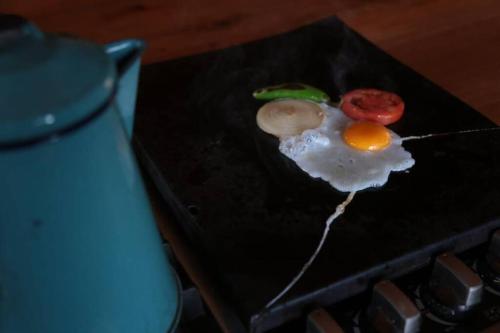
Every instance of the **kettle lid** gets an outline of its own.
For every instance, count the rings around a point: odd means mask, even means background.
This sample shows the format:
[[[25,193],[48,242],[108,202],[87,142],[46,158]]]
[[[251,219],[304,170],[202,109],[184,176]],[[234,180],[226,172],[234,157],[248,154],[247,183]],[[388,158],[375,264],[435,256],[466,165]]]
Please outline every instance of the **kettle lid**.
[[[88,119],[99,109],[103,108],[111,99],[115,88],[116,70],[113,62],[99,45],[77,39],[43,33],[34,25],[20,17],[12,15],[0,15],[0,147],[51,137]]]

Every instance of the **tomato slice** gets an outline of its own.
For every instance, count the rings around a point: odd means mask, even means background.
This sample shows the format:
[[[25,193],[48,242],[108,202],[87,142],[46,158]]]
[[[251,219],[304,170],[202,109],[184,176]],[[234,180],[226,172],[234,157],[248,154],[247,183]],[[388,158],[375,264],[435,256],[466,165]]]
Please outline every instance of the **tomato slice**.
[[[349,117],[356,120],[364,120],[376,122],[385,125],[393,123],[400,119],[402,117],[404,110],[404,102],[399,96],[393,93],[375,89],[356,89],[345,94],[342,98],[340,105],[341,110]]]

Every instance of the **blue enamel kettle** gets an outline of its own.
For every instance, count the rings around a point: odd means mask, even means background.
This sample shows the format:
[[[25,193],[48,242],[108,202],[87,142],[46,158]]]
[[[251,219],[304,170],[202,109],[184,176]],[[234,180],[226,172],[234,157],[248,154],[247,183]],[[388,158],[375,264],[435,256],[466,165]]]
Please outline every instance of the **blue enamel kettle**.
[[[162,333],[174,330],[179,312],[179,290],[175,274],[170,266],[159,236],[129,141],[131,135],[140,57],[144,44],[138,40],[127,40],[101,46],[78,39],[43,33],[32,24],[17,16],[1,15],[0,23],[0,333]]]

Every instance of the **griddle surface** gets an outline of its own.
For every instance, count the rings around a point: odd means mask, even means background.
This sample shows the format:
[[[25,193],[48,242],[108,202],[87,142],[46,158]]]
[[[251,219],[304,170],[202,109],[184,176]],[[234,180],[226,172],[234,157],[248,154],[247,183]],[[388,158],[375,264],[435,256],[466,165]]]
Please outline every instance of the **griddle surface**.
[[[373,87],[396,92],[406,102],[406,112],[402,120],[389,127],[401,136],[495,127],[493,123],[460,101],[372,45],[334,17],[286,34],[219,51],[143,67],[134,136],[143,145],[142,158],[160,173],[152,176],[163,192],[171,210],[172,220],[181,226],[217,283],[220,290],[241,321],[248,326],[251,318],[288,283],[312,252],[321,236],[326,219],[347,195],[331,189],[324,181],[312,179],[278,151],[278,140],[260,131],[255,124],[255,113],[263,103],[252,98],[252,90],[266,86],[286,82],[302,82],[321,88],[334,98],[351,89],[362,87]],[[327,303],[360,291],[382,276],[390,277],[400,274],[412,264],[417,265],[429,259],[429,253],[466,248],[486,240],[488,231],[499,226],[500,206],[500,131],[454,135],[404,143],[417,162],[408,173],[392,173],[386,186],[360,192],[332,229],[322,252],[305,276],[275,308],[294,307],[290,300],[307,300]],[[371,269],[374,274],[355,276]]]

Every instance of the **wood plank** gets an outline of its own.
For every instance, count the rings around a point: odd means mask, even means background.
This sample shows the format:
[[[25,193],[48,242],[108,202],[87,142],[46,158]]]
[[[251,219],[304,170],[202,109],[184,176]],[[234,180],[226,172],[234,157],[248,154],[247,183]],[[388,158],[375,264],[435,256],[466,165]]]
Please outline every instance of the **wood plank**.
[[[498,124],[500,124],[500,47],[498,36],[500,30],[500,2],[491,0],[471,1],[441,1],[411,1],[412,5],[407,2],[398,4],[380,3],[342,12],[339,16],[348,24],[386,51],[480,111]]]
[[[349,7],[361,4],[361,0],[338,0],[334,1],[322,0],[299,1],[293,5],[283,0],[271,2],[266,0],[256,0],[249,2],[242,0],[217,0],[210,4],[202,4],[195,0],[173,1],[149,1],[127,0],[122,1],[98,0],[65,2],[54,0],[39,3],[34,1],[22,2],[15,0],[3,0],[2,11],[21,14],[36,22],[46,31],[63,31],[101,42],[131,36],[143,38],[148,41],[149,49],[145,56],[145,62],[153,62],[216,49],[286,31]]]

